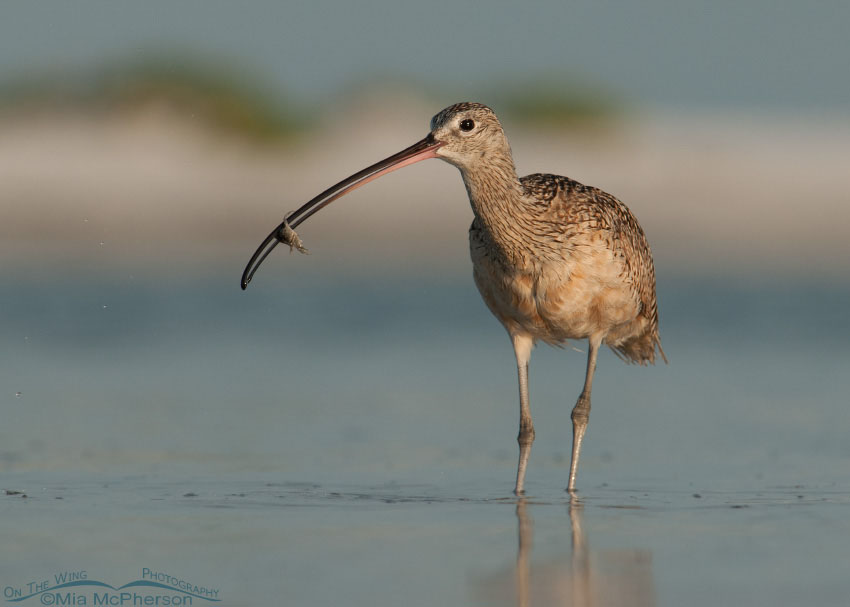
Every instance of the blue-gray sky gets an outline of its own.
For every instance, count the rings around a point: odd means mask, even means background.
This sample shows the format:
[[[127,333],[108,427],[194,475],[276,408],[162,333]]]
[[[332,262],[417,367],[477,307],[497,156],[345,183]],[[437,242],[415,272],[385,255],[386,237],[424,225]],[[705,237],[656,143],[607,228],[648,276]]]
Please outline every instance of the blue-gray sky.
[[[314,0],[299,2],[264,0],[249,2],[150,0],[131,2],[77,0],[4,3],[0,13],[0,78],[32,71],[78,69],[162,49],[184,50],[232,62],[267,80],[272,87],[309,99],[334,92],[362,78],[390,74],[441,84],[474,97],[477,89],[542,73],[579,76],[642,106],[847,111],[850,107],[850,1],[751,0],[608,2],[596,0],[525,2],[510,1],[434,0],[411,2],[395,0]]]

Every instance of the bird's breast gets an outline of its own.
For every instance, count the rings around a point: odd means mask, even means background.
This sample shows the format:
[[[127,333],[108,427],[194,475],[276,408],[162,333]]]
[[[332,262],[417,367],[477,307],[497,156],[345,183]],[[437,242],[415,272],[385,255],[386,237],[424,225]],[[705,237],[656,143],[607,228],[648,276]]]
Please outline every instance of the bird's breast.
[[[640,311],[639,299],[632,285],[626,280],[622,262],[602,243],[586,242],[567,248],[554,260],[549,256],[537,256],[530,250],[527,255],[517,254],[509,259],[488,243],[487,239],[473,229],[469,232],[475,282],[487,306],[511,334],[525,333],[548,343],[557,344],[569,339],[580,339],[599,332],[606,333],[618,326],[632,321]]]

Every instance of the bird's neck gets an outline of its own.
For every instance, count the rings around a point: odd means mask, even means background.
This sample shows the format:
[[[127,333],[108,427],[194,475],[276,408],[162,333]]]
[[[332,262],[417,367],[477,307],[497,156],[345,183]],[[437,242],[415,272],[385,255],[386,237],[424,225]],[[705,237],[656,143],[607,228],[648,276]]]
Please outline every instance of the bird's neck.
[[[487,161],[486,165],[479,168],[461,169],[463,178],[474,214],[494,245],[511,258],[525,246],[524,229],[529,217],[521,185],[512,158],[509,156]]]

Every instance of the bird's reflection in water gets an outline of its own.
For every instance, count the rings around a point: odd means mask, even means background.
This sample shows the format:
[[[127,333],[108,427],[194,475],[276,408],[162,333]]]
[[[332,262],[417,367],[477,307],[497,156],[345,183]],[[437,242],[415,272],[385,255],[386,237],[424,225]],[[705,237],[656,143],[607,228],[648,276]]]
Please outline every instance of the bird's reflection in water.
[[[534,522],[529,513],[529,504],[523,497],[517,502],[516,511],[518,535],[517,554],[513,579],[504,571],[478,580],[476,594],[488,605],[516,605],[520,607],[561,605],[579,607],[617,607],[622,606],[639,607],[656,605],[655,600],[650,551],[637,549],[607,550],[595,552],[590,549],[582,526],[583,506],[574,496],[568,507],[572,553],[568,556],[541,561],[533,561]]]

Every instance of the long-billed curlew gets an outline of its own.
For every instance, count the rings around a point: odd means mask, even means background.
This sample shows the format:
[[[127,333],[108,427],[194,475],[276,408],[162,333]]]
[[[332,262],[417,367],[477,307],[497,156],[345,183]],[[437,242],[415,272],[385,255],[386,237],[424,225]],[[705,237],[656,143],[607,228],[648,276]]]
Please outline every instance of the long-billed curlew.
[[[263,260],[280,241],[303,248],[293,229],[320,209],[354,189],[393,170],[430,158],[440,158],[459,168],[475,215],[469,233],[474,280],[485,302],[510,335],[517,361],[520,404],[519,455],[515,492],[522,495],[527,464],[535,434],[530,409],[528,390],[528,367],[531,351],[537,339],[556,346],[570,339],[588,339],[589,347],[585,382],[572,413],[573,443],[567,491],[574,491],[580,451],[591,408],[591,388],[600,344],[605,343],[622,359],[641,364],[654,363],[657,350],[666,361],[659,339],[654,267],[650,247],[635,217],[623,203],[605,192],[553,174],[535,174],[518,178],[509,144],[495,112],[485,105],[465,102],[448,107],[432,118],[431,131],[424,139],[330,187],[288,216],[261,244],[244,270],[241,285],[245,289]]]

